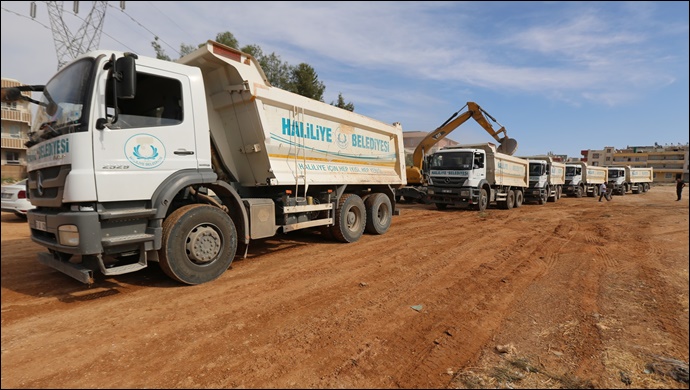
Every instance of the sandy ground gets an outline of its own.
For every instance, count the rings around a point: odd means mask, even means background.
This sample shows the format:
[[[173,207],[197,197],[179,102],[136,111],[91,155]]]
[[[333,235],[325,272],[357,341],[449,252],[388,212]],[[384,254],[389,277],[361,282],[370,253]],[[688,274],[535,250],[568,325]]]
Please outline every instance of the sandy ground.
[[[442,212],[423,204],[403,204],[385,236],[364,235],[357,243],[345,244],[326,241],[315,232],[297,232],[251,243],[247,259],[236,259],[223,277],[202,286],[182,286],[167,278],[156,264],[136,273],[112,277],[99,276],[90,288],[37,262],[35,253],[44,250],[30,240],[27,223],[11,214],[2,213],[1,302],[2,321],[1,388],[554,388],[686,388],[689,347],[688,308],[689,276],[688,193],[677,203],[673,186],[655,186],[648,193],[619,196],[601,204],[594,198],[565,198],[544,205],[526,204],[514,210],[489,209],[483,212],[448,209]]]

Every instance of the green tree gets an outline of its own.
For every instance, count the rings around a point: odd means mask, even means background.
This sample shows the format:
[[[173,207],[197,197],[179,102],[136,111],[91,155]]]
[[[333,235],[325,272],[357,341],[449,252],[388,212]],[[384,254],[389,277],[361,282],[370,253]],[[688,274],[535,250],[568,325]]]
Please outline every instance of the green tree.
[[[313,67],[305,63],[301,63],[293,68],[291,72],[289,81],[290,91],[315,100],[323,102],[323,94],[325,90],[324,84],[318,80],[318,76]]]
[[[257,60],[270,84],[276,87],[323,102],[323,96],[326,86],[320,81],[314,68],[304,62],[294,67],[282,60],[280,56],[275,53],[265,54],[259,45],[251,44],[243,47],[239,50],[251,55]],[[216,35],[215,41],[238,50],[239,43],[231,32],[227,31]],[[156,37],[151,43],[156,53],[156,58],[171,61],[173,60],[167,55],[158,42],[160,38]],[[354,112],[354,105],[350,102],[346,104],[340,92],[337,102],[330,104]],[[180,46],[180,58],[192,52],[196,49],[193,45],[182,44]],[[198,44],[197,48],[204,46],[206,42]]]
[[[215,41],[224,45],[231,47],[238,50],[239,44],[237,40],[231,32],[227,31],[222,33],[217,33]]]
[[[171,59],[165,52],[162,48],[158,41],[159,37],[158,39],[157,35],[151,43],[156,53],[156,58],[164,60],[171,61]]]
[[[331,102],[331,105],[353,112],[354,110],[354,104],[350,102],[346,103],[345,102],[341,92],[339,92],[337,102]]]
[[[199,47],[201,47],[201,45],[200,45],[197,47],[196,47],[192,45],[187,45],[183,43],[181,44],[180,45],[180,58],[185,56],[185,55],[189,54],[195,50]]]

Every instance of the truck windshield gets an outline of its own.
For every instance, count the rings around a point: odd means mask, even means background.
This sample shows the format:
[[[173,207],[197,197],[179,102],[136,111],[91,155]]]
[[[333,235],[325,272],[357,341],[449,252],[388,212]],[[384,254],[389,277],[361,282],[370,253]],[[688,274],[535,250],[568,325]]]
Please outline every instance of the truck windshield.
[[[71,64],[63,69],[53,77],[45,87],[41,99],[44,104],[38,107],[32,127],[32,132],[38,137],[46,139],[64,134],[82,131],[86,131],[87,127],[84,120],[87,101],[90,95],[88,91],[91,84],[92,69],[94,65],[94,58],[86,58]]]
[[[578,170],[577,167],[566,167],[566,176],[570,176],[570,177],[580,174],[576,171]]]
[[[609,178],[615,178],[622,177],[624,173],[618,170],[610,170],[608,173]]]
[[[542,164],[538,163],[530,163],[529,167],[531,176],[540,176],[544,174],[545,172],[544,167]]]
[[[431,156],[429,166],[432,169],[463,169],[465,170],[473,168],[472,161],[473,154],[470,152],[452,152],[450,153],[437,153]]]

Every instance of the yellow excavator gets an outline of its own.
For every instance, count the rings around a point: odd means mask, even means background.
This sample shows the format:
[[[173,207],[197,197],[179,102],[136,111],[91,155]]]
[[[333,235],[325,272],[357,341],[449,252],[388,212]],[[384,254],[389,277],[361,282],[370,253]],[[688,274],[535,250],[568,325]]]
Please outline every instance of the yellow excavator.
[[[517,140],[508,137],[505,128],[475,102],[467,102],[467,104],[448,118],[443,124],[433,131],[428,134],[418,145],[414,151],[412,157],[412,165],[406,167],[407,182],[407,186],[400,189],[396,192],[396,196],[397,200],[401,200],[401,196],[406,201],[418,201],[426,204],[426,191],[427,181],[423,172],[423,166],[426,155],[432,147],[461,125],[471,118],[481,125],[499,144],[497,151],[504,154],[513,155],[517,149]],[[495,130],[487,118],[501,126],[499,130]],[[459,113],[467,107],[467,111],[458,116]]]

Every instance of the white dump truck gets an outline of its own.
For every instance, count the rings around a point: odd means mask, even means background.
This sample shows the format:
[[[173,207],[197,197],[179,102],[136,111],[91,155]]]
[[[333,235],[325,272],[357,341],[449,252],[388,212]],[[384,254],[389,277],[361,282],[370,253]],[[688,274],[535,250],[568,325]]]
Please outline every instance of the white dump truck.
[[[607,167],[608,171],[608,185],[612,190],[614,194],[624,195],[629,191],[635,194],[643,192],[647,192],[650,188],[653,181],[653,167],[647,167],[615,166],[617,167]]]
[[[521,158],[529,160],[529,187],[525,193],[525,202],[536,202],[539,204],[544,204],[548,201],[555,202],[560,198],[563,192],[563,186],[565,183],[565,163],[557,161],[551,156],[546,155],[544,156],[522,156]]]
[[[586,194],[588,197],[594,197],[599,195],[599,185],[608,181],[608,171],[606,167],[594,166],[590,166],[583,162],[566,163],[566,181],[563,192],[569,196],[573,196],[579,198]]]
[[[32,240],[49,251],[39,254],[39,261],[85,283],[93,283],[96,269],[109,276],[143,269],[150,261],[159,262],[162,270],[173,279],[185,284],[201,284],[217,278],[227,270],[236,255],[245,256],[250,241],[310,227],[340,242],[356,242],[364,233],[385,234],[395,212],[395,190],[406,184],[402,128],[273,87],[253,56],[209,40],[205,45],[175,62],[142,57],[127,53],[100,51],[84,54],[62,68],[44,87],[29,87],[44,92],[27,145],[30,201],[37,207],[28,217]],[[22,98],[21,90],[3,90],[3,100]]]
[[[489,205],[497,205],[502,208],[509,209],[523,205],[524,193],[529,184],[528,168],[529,164],[527,160],[513,156],[497,152],[495,143],[484,143],[482,144],[462,145],[444,148],[429,156],[429,181],[428,194],[431,202],[440,210],[444,210],[449,206],[454,206],[462,208],[473,208],[483,212]]]

